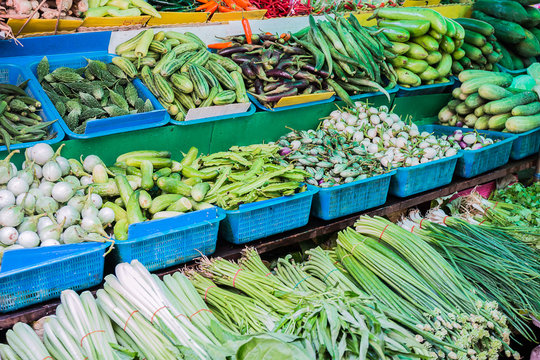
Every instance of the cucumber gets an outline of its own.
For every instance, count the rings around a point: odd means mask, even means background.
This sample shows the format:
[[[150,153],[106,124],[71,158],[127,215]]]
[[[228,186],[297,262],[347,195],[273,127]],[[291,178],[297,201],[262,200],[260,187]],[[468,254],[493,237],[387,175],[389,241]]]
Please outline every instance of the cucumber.
[[[431,52],[432,51],[437,51],[439,48],[439,44],[436,39],[435,39],[431,36],[426,34],[419,37],[412,38],[411,41],[419,45],[426,50]]]
[[[167,208],[174,203],[183,197],[182,195],[178,194],[166,194],[158,196],[152,200],[152,203],[148,211],[152,214],[154,214]]]
[[[210,189],[210,185],[209,184],[205,182],[201,182],[201,183],[196,184],[192,187],[191,192],[191,196],[196,202],[200,202],[203,201],[207,193]]]
[[[398,81],[401,85],[414,86],[420,86],[422,81],[419,76],[415,74],[411,71],[406,69],[400,68],[399,68],[395,70],[398,77]]]
[[[454,42],[450,37],[445,35],[442,40],[440,44],[440,48],[445,52],[449,54],[451,54],[455,51],[456,47],[456,46]]]
[[[499,64],[507,69],[512,70],[514,70],[514,66],[510,52],[506,49],[506,47],[496,43],[500,46],[502,58],[499,60]]]
[[[481,20],[465,18],[459,18],[454,20],[464,27],[466,31],[469,30],[480,34],[485,36],[489,36],[493,35],[495,30],[493,26],[486,22]]]
[[[397,55],[402,55],[406,53],[410,49],[410,45],[406,44],[407,43],[392,42],[393,46],[390,48],[388,49],[392,52]]]
[[[409,32],[410,36],[416,37],[421,36],[427,33],[430,29],[431,25],[429,21],[425,20],[395,20],[379,19],[378,24],[379,27],[387,27],[400,28],[405,30]]]
[[[426,82],[434,80],[440,77],[440,75],[438,71],[434,68],[430,66],[428,66],[425,71],[419,74],[420,79]]]
[[[427,58],[429,54],[428,53],[423,47],[415,43],[410,42],[408,43],[410,47],[408,51],[404,54],[409,58],[411,58],[419,60],[423,60]]]
[[[474,124],[474,128],[478,130],[487,130],[488,128],[489,116],[479,116]]]
[[[464,56],[459,61],[459,62],[463,67],[468,69],[472,67],[472,63],[470,59],[468,57]]]
[[[445,17],[445,20],[447,24],[447,31],[445,35],[451,38],[455,37],[457,32],[456,27],[457,24],[453,21],[452,21],[448,18]]]
[[[425,20],[431,22],[431,28],[442,34],[446,34],[447,30],[447,25],[444,17],[433,9],[416,7],[406,8],[399,8],[383,7],[375,10],[374,15],[375,17],[380,18],[394,20]]]
[[[521,105],[525,105],[530,103],[534,101],[538,101],[538,95],[531,91],[526,91],[498,100],[492,101],[484,105],[484,111],[488,114],[496,115],[510,112],[514,107]]]
[[[463,102],[456,106],[455,110],[457,114],[464,116],[472,113],[474,111]]]
[[[389,39],[387,40],[398,42],[407,42],[410,38],[410,33],[406,30],[400,27],[392,27],[388,26],[390,27],[382,27],[382,33]]]
[[[465,43],[478,47],[481,47],[485,45],[487,41],[485,37],[485,36],[482,35],[478,33],[468,30],[466,30],[465,41]]]
[[[453,59],[455,60],[459,60],[465,56],[466,56],[466,54],[464,50],[460,48],[457,48],[452,54]]]
[[[188,211],[192,209],[192,205],[190,201],[187,197],[182,197],[167,207],[167,211],[187,212]]]
[[[454,100],[449,101],[448,106],[447,104],[448,108],[452,111],[455,111],[456,107],[461,103],[461,101],[456,99],[452,99]]]
[[[487,42],[485,45],[480,48],[481,51],[483,55],[487,57],[487,56],[491,55],[494,51],[493,46],[491,43]]]
[[[484,115],[485,115],[484,108],[483,106],[481,106],[477,107],[474,111],[474,114],[478,117],[480,117]]]
[[[455,114],[447,107],[449,106],[446,106],[442,108],[438,114],[438,118],[440,123],[448,123]]]
[[[465,70],[464,69],[462,65],[457,61],[453,61],[452,66],[452,73],[454,74],[458,74]]]
[[[535,57],[540,55],[540,43],[534,34],[526,29],[524,29],[527,38],[517,44],[516,44],[514,48],[516,53],[521,56],[526,58],[531,57]]]
[[[472,61],[476,62],[480,62],[480,61],[483,56],[482,51],[478,48],[467,43],[464,43],[461,48],[465,51],[466,56]]]
[[[522,58],[518,56],[513,52],[509,50],[507,51],[509,52],[513,65],[513,69],[516,70],[520,70],[525,68],[524,62],[523,62]]]
[[[465,101],[465,103],[468,107],[472,108],[476,108],[482,105],[486,102],[478,93],[472,93],[474,94],[470,94]]]
[[[426,61],[409,58],[408,57],[405,64],[403,67],[415,73],[415,74],[419,74],[423,72],[427,69],[429,65]]]
[[[173,194],[180,194],[185,196],[189,196],[191,192],[191,188],[185,184],[181,181],[173,178],[167,177],[161,177],[157,179],[156,184],[160,189],[168,193]]]
[[[506,0],[499,0],[495,1],[489,0],[477,0],[473,5],[473,10],[477,10],[487,15],[500,19],[515,23],[522,24],[528,19],[528,15],[524,8],[518,3],[514,1]]]
[[[450,54],[443,54],[442,60],[439,63],[435,69],[439,74],[439,77],[445,77],[450,73],[452,65],[452,58]]]
[[[526,116],[535,115],[539,113],[540,113],[540,102],[536,101],[526,105],[520,105],[513,108],[511,112],[513,116]]]
[[[440,52],[436,51],[432,52],[431,51],[426,59],[425,59],[429,65],[431,65],[436,64],[440,62],[442,58],[442,54]]]
[[[505,127],[506,121],[511,117],[511,113],[504,113],[506,114],[501,114],[493,116],[490,117],[488,123],[488,128],[491,130],[498,130],[496,131],[503,130]]]
[[[506,122],[506,128],[509,132],[514,133],[521,133],[540,127],[540,115],[535,115],[531,116],[514,116],[509,118]]]
[[[509,86],[512,82],[513,78],[510,74],[502,73],[493,73],[489,76],[484,76],[464,81],[460,86],[463,93],[468,94],[472,93],[477,92],[480,87],[485,84],[493,84],[501,86]]]
[[[519,24],[512,22],[499,19],[489,16],[479,11],[472,11],[472,17],[479,20],[486,21],[494,27],[495,31],[495,35],[497,39],[506,43],[515,44],[525,39],[526,35],[523,28]]]

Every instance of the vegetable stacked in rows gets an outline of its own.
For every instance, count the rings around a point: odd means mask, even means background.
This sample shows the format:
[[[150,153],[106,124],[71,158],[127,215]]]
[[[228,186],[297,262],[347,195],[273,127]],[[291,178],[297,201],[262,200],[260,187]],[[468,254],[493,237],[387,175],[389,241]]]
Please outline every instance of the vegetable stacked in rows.
[[[462,83],[460,87],[455,89],[452,94],[454,98],[438,113],[439,120],[443,125],[458,126],[464,126],[481,130],[507,131],[513,133],[522,133],[540,126],[540,104],[538,94],[532,91],[513,88],[509,88],[513,79],[510,74],[502,73],[495,73],[479,70],[465,70],[458,76]]]
[[[146,30],[116,47],[116,53],[133,66],[134,76],[138,75],[151,92],[157,97],[160,102],[175,120],[180,121],[184,120],[189,110],[217,105],[223,105],[249,102],[239,67],[232,61],[217,54],[213,54],[208,51],[205,44],[194,34],[188,32],[184,34],[173,31],[153,33],[153,30]]]
[[[22,143],[53,139],[57,134],[51,131],[50,127],[56,120],[45,122],[39,114],[42,104],[25,92],[28,82],[27,80],[17,86],[9,84],[0,84],[0,146],[6,146],[9,152],[12,144]]]
[[[13,152],[0,163],[0,251],[5,250],[78,243],[85,241],[103,242],[107,240],[104,228],[116,219],[113,210],[104,205],[101,196],[86,190],[89,184],[107,176],[106,170],[99,158],[91,155],[86,157],[82,164],[76,159],[67,159],[60,154],[63,145],[55,152],[48,144],[40,143],[26,150],[26,158],[20,170],[9,160],[19,149]]]
[[[389,50],[398,56],[390,60],[397,74],[399,85],[407,87],[425,85],[444,82],[449,82],[448,78],[452,73],[453,58],[457,59],[465,54],[460,48],[465,38],[465,32],[462,26],[452,19],[447,18],[432,9],[426,8],[387,8],[377,9],[373,14],[378,20],[378,25],[384,35],[392,41],[392,46]]]
[[[493,26],[483,21],[474,19],[464,18],[460,18],[455,20],[465,28],[465,38],[463,43],[459,52],[454,53],[454,61],[452,67],[453,73],[457,75],[465,69],[476,69],[492,71],[498,71],[497,63],[503,58],[502,48],[494,35],[495,30]]]
[[[503,55],[499,64],[510,70],[516,70],[525,68],[536,61],[535,57],[540,54],[540,10],[531,6],[538,2],[534,0],[499,0],[495,1],[483,0],[477,0],[473,6],[472,18],[484,21],[492,25],[495,31],[494,33],[499,43],[493,45],[500,48]]]
[[[364,179],[368,177],[383,174],[385,170],[377,159],[372,154],[368,155],[364,147],[360,145],[359,139],[360,133],[344,134],[334,129],[320,130],[294,131],[280,138],[277,144],[282,147],[280,154],[284,157],[280,164],[285,165],[289,163],[294,164],[296,169],[304,170],[312,176],[306,183],[325,188]]]
[[[155,110],[150,100],[141,98],[136,87],[132,82],[132,78],[136,75],[136,71],[132,64],[121,58],[113,58],[112,63],[107,63],[97,60],[87,59],[88,65],[82,68],[75,69],[61,66],[51,71],[48,60],[45,56],[38,65],[36,70],[39,82],[70,130],[77,134],[85,134],[87,122],[97,119],[147,112]]]
[[[161,14],[150,4],[144,0],[88,0],[88,9],[85,14],[86,17],[133,17],[140,16],[143,14],[158,18],[161,18]]]

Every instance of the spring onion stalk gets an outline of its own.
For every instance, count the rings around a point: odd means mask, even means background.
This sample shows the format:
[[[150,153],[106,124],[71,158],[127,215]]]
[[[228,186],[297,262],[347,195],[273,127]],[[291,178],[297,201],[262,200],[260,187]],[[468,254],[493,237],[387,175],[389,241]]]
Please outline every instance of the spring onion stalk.
[[[17,354],[9,345],[5,344],[0,344],[0,359],[7,360],[23,360]]]
[[[9,345],[17,355],[26,360],[42,360],[48,356],[50,357],[50,354],[47,350],[37,335],[29,325],[22,323],[18,323],[14,325],[12,330],[8,330],[6,334],[6,338]]]
[[[180,312],[180,316],[189,318],[192,324],[217,346],[221,343],[214,335],[211,330],[212,321],[217,321],[210,312],[202,310],[206,309],[206,305],[193,286],[185,276],[179,273],[175,273],[174,276],[170,275],[165,276],[162,282],[156,275],[153,275],[154,279],[159,286],[169,302]]]
[[[425,240],[430,242],[437,250],[451,262],[461,269],[466,278],[470,281],[490,299],[498,302],[503,310],[509,317],[509,322],[524,336],[532,339],[534,335],[528,323],[530,315],[540,317],[540,266],[538,262],[538,255],[526,245],[502,232],[476,225],[472,225],[463,220],[449,216],[445,222],[446,226],[428,222],[419,232]]]
[[[243,292],[247,295],[265,304],[273,309],[280,314],[287,314],[294,310],[301,298],[300,296],[293,294],[292,289],[278,281],[275,277],[270,276],[266,277],[260,273],[241,268],[239,265],[219,258],[211,260],[203,258],[200,263],[203,271],[209,274],[215,283],[235,288]]]
[[[179,352],[171,342],[145,319],[139,312],[134,310],[117,292],[110,288],[106,290],[99,289],[97,293],[97,300],[100,307],[109,317],[115,325],[121,327],[121,329],[131,340],[137,346],[129,348],[136,349],[148,359],[175,359],[175,357],[180,355]],[[119,331],[113,329],[116,333]],[[123,346],[127,345],[125,341]]]
[[[245,334],[268,331],[274,328],[275,324],[279,319],[278,315],[273,312],[268,306],[261,302],[241,294],[219,287],[215,283],[196,272],[193,271],[188,273],[188,277],[200,296],[204,296],[206,302],[209,304],[213,314],[222,320],[221,322],[238,333]]]
[[[149,321],[160,329],[176,345],[191,349],[195,354],[201,358],[208,358],[208,354],[203,347],[212,345],[210,340],[186,319],[182,316],[176,317],[179,312],[167,301],[165,296],[148,271],[136,260],[130,264],[124,263],[117,265],[116,270],[116,277],[112,275],[105,276],[105,288],[110,287],[123,297]]]
[[[355,225],[356,229],[362,234],[378,239],[392,248],[417,270],[420,275],[427,280],[427,281],[437,293],[441,297],[454,307],[459,308],[471,313],[476,310],[475,301],[479,298],[474,295],[474,288],[448,263],[444,259],[438,252],[415,235],[384,219],[379,217],[372,218],[367,216],[361,216]]]
[[[43,339],[47,348],[56,360],[83,360],[86,358],[81,351],[80,346],[70,333],[68,333],[61,325],[57,317],[53,315],[48,317],[43,325],[44,333]]]

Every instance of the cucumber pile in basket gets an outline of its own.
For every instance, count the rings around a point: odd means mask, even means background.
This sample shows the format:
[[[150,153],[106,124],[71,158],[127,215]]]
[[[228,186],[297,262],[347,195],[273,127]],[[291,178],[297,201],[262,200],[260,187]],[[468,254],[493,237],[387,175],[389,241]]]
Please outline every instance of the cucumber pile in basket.
[[[454,56],[453,70],[456,75],[465,69],[474,69],[499,71],[496,65],[503,57],[503,50],[501,46],[494,35],[494,27],[486,22],[480,20],[464,18],[460,18],[455,20],[465,28],[465,41],[461,48],[463,56],[457,60]]]
[[[145,100],[139,97],[138,91],[132,81],[133,73],[120,58],[114,59],[112,63],[107,63],[97,60],[87,59],[88,63],[86,67],[75,69],[68,67],[59,67],[50,72],[49,60],[45,56],[37,66],[37,74],[39,82],[70,130],[77,134],[85,133],[87,122],[92,120],[146,112],[155,110],[149,99]]]
[[[383,34],[391,40],[393,45],[388,51],[398,56],[389,59],[396,71],[399,85],[407,87],[425,85],[444,82],[449,82],[448,78],[452,73],[452,65],[453,59],[465,55],[460,49],[465,37],[465,32],[462,26],[454,20],[444,17],[434,10],[427,8],[417,8],[408,7],[404,8],[385,8],[377,9],[374,13]]]
[[[239,67],[232,61],[217,54],[213,54],[208,51],[205,44],[194,34],[188,32],[184,34],[175,31],[159,32],[155,34],[153,30],[144,30],[136,36],[117,46],[116,53],[123,59],[129,60],[135,73],[155,96],[174,119],[178,121],[184,120],[187,112],[191,109],[236,103],[245,103],[249,102]]]
[[[522,133],[540,126],[540,104],[538,94],[532,91],[508,87],[512,84],[513,79],[510,74],[502,73],[495,73],[479,70],[465,70],[459,76],[462,85],[454,90],[452,94],[454,98],[438,113],[439,120],[443,125],[458,126],[464,126],[481,130],[507,131],[513,133]]]

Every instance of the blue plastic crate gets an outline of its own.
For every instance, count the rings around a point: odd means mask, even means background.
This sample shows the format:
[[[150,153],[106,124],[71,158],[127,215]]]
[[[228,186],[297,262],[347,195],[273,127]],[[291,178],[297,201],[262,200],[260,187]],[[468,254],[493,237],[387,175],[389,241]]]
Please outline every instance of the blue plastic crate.
[[[248,94],[248,96],[252,103],[258,108],[265,111],[282,111],[299,108],[311,106],[321,104],[333,102],[335,100],[335,96],[331,96],[329,99],[311,102],[295,105],[281,107],[275,108],[269,108],[264,106],[254,97],[250,94]]]
[[[240,205],[239,210],[230,210],[226,211],[226,218],[222,223],[220,229],[220,235],[229,242],[236,244],[241,244],[280,233],[303,226],[308,223],[313,196],[317,193],[318,188],[312,186],[308,186],[306,191],[292,195],[253,203]]]
[[[219,208],[215,207],[188,213],[170,218],[143,222],[129,225],[128,240],[116,242],[112,253],[116,262],[130,262],[135,259],[139,260],[150,272],[156,270],[187,262],[201,255],[210,255],[215,251],[219,226],[219,222],[225,218],[225,211]]]
[[[429,85],[424,85],[413,87],[409,87],[409,88],[398,85],[399,89],[397,95],[397,97],[415,96],[422,95],[439,94],[449,92],[453,87],[455,81],[453,77],[449,77],[449,82],[433,84]]]
[[[510,156],[510,158],[514,160],[518,160],[534,154],[537,154],[540,150],[540,127],[537,128],[524,133],[519,134],[515,134],[516,138],[513,143],[512,150]]]
[[[0,67],[0,83],[5,84],[19,85],[20,84],[28,79],[24,74],[23,70],[19,67],[14,65],[2,64]],[[32,97],[42,103],[42,108],[39,115],[46,121],[51,121],[59,118],[44,105],[44,100],[38,84],[34,79],[30,79],[30,80],[25,91]],[[52,144],[62,141],[65,135],[58,120],[49,127],[48,131],[57,134],[52,139],[43,141],[22,143],[18,144],[12,144],[9,149],[13,150],[30,147],[40,142],[43,142],[48,144]],[[8,150],[6,146],[0,146],[0,152]]]
[[[138,93],[143,100],[150,99],[153,105],[155,110],[148,112],[94,120],[87,122],[86,130],[84,134],[77,134],[71,131],[67,126],[65,122],[60,116],[53,104],[41,87],[40,90],[46,101],[47,105],[50,109],[60,121],[62,128],[68,137],[72,139],[85,139],[125,132],[162,126],[168,123],[170,119],[167,112],[154,96],[142,83],[138,78],[133,81]],[[110,62],[115,55],[100,53],[92,53],[88,54],[78,54],[55,56],[49,58],[50,72],[59,67],[81,68],[87,65],[87,59],[98,60],[105,62]],[[37,62],[29,65],[33,75],[36,76]]]
[[[510,74],[514,76],[523,75],[527,73],[527,68],[516,70],[511,70],[506,68],[499,64],[497,64],[498,67],[501,72],[509,73]]]
[[[506,164],[508,162],[513,143],[516,138],[515,134],[481,130],[476,131],[485,137],[500,141],[486,147],[476,150],[460,150],[463,156],[458,161],[456,171],[459,176],[466,178],[470,178]],[[456,130],[460,130],[464,133],[475,131],[472,129],[457,127],[452,127],[440,125],[426,125],[420,126],[420,130],[425,131],[439,135],[452,135]]]
[[[103,280],[104,254],[108,244],[96,243],[82,243],[78,244],[15,250],[4,253],[0,276],[0,312],[3,313],[15,310],[51,299],[59,297],[63,290],[70,289],[78,291],[86,289],[99,284]]]
[[[318,193],[314,195],[312,210],[313,215],[324,220],[329,220],[348,215],[385,204],[390,184],[391,177],[397,172],[393,171],[388,173],[345,184],[327,188],[319,188]]]
[[[252,103],[246,112],[229,114],[225,115],[199,119],[194,120],[182,121],[170,120],[171,124],[186,126],[197,124],[222,120],[226,119],[237,118],[241,117],[250,116],[255,113],[256,109]]]
[[[463,155],[459,152],[457,155],[409,167],[401,167],[396,170],[396,174],[392,177],[390,187],[390,194],[399,197],[407,197],[419,193],[437,188],[451,183],[458,159]]]

